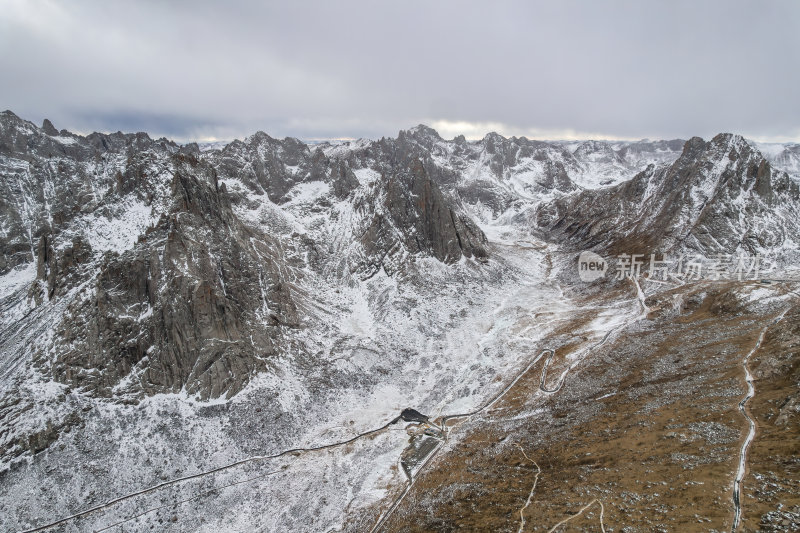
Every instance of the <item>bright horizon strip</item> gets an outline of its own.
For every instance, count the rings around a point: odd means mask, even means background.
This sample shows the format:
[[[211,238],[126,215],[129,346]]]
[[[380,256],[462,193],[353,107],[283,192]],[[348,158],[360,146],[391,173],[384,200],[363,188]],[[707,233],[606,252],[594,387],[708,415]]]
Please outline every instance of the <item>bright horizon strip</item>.
[[[387,136],[394,137],[401,131],[408,131],[421,124],[432,128],[445,140],[451,140],[463,135],[467,141],[479,141],[490,133],[496,133],[506,138],[519,137],[547,142],[575,142],[592,141],[619,142],[654,141],[680,139],[688,139],[694,134],[682,137],[651,135],[636,137],[630,137],[591,132],[586,132],[569,129],[552,129],[522,128],[508,125],[501,122],[479,122],[440,120],[409,121],[409,126],[398,128],[396,132]],[[219,136],[206,134],[179,136],[173,136],[155,131],[145,131],[153,138],[166,138],[180,144],[199,143],[229,143],[235,140],[243,140],[261,130],[274,138],[281,139],[286,135],[260,128],[256,128],[243,135],[223,135]],[[336,142],[352,142],[360,139],[377,140],[381,135],[359,137],[345,134],[330,136],[312,135],[288,135],[307,143]],[[765,144],[785,144],[800,143],[800,133],[797,137],[752,135],[736,131],[725,131],[721,130],[715,133],[729,133],[738,134],[753,142]],[[71,132],[84,137],[96,131],[72,130],[67,128]],[[118,130],[101,131],[107,135]],[[133,133],[133,130],[120,129],[125,133]]]

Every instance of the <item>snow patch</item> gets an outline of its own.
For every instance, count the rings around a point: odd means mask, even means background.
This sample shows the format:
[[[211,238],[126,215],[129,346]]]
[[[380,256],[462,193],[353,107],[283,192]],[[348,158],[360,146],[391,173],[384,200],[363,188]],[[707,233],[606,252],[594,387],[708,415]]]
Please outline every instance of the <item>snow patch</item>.
[[[133,247],[137,241],[138,237],[150,226],[157,222],[157,217],[153,216],[153,209],[142,201],[134,200],[128,200],[122,207],[119,213],[114,216],[107,217],[94,215],[88,215],[79,220],[78,224],[83,230],[83,234],[95,252],[111,251],[121,253]]]
[[[18,266],[0,277],[0,301],[16,292],[30,285],[36,277],[36,265],[32,262]]]

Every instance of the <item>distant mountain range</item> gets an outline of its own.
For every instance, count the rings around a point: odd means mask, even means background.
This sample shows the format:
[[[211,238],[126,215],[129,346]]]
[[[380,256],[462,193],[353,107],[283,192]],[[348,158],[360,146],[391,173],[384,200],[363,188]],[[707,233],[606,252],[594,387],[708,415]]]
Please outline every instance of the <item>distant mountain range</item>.
[[[490,134],[478,141],[446,140],[422,124],[392,138],[308,144],[292,138],[277,140],[262,132],[224,145],[181,145],[141,133],[75,135],[46,121],[39,127],[7,111],[0,115],[0,311],[0,456],[6,469],[71,437],[104,425],[125,413],[127,427],[143,429],[149,418],[122,407],[172,395],[198,408],[191,417],[213,417],[207,409],[241,397],[242,421],[264,408],[274,414],[273,442],[287,442],[310,417],[332,416],[350,394],[366,394],[380,385],[403,383],[419,397],[439,401],[452,372],[473,365],[456,346],[475,332],[457,329],[520,279],[544,268],[543,264],[519,264],[506,248],[528,241],[552,251],[548,259],[558,269],[586,248],[607,255],[627,253],[711,256],[745,254],[763,256],[780,275],[794,275],[800,254],[800,144],[762,145],[728,133],[709,140],[547,142]],[[228,431],[239,436],[235,446],[255,448],[256,437],[232,420],[202,436],[204,447]],[[178,437],[151,437],[164,446],[182,448],[201,422],[176,423]],[[96,454],[112,464],[116,452],[113,444],[98,439]],[[486,347],[486,366],[499,376],[505,364]],[[430,382],[404,373],[407,364],[430,376]],[[148,479],[120,473],[119,483]],[[59,510],[81,502],[67,495]],[[130,459],[129,468],[141,468],[143,459]]]
[[[0,274],[21,277],[28,285],[19,305],[35,307],[61,302],[66,314],[42,350],[50,355],[44,370],[60,382],[110,396],[121,390],[198,392],[202,398],[236,394],[253,374],[263,371],[283,328],[298,326],[297,299],[308,271],[345,283],[349,275],[365,279],[382,269],[392,276],[416,256],[429,256],[449,264],[463,257],[485,261],[490,255],[486,234],[496,239],[536,235],[557,244],[622,251],[625,246],[639,252],[754,253],[776,255],[783,265],[797,259],[800,212],[798,185],[781,167],[796,171],[800,149],[794,144],[762,154],[757,146],[736,135],[722,134],[712,140],[554,143],[489,134],[481,141],[445,140],[425,125],[400,132],[398,138],[308,145],[291,138],[277,140],[262,132],[204,152],[194,144],[180,146],[166,139],[153,140],[143,133],[74,135],[45,121],[41,128],[7,111],[0,116],[1,196]],[[236,343],[248,338],[247,350]]]

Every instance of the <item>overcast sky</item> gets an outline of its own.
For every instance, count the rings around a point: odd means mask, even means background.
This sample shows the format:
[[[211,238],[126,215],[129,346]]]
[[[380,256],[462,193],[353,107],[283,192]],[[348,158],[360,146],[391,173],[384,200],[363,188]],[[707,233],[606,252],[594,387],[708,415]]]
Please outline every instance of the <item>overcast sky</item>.
[[[0,0],[0,106],[38,123],[47,116],[59,127],[77,131],[144,131],[181,140],[242,137],[260,129],[276,137],[338,138],[391,136],[421,122],[432,126],[448,139],[460,133],[475,139],[490,131],[534,138],[684,138],[732,131],[758,140],[800,140],[800,1],[542,2],[347,2],[76,1]]]

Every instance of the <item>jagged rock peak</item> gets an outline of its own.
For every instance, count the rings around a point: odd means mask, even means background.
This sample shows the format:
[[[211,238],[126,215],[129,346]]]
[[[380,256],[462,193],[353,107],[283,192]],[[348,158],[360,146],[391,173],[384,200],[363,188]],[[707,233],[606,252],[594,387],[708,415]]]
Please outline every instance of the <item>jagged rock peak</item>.
[[[428,173],[423,162],[419,160],[412,160],[408,166],[397,170],[382,180],[374,196],[363,197],[356,208],[373,210],[364,228],[360,230],[364,261],[358,266],[363,276],[368,277],[382,268],[389,274],[400,268],[405,254],[431,256],[444,263],[454,263],[463,257],[484,260],[488,257],[486,248],[487,238],[474,222],[451,203]],[[380,210],[374,210],[374,205],[378,200],[382,204]]]
[[[574,154],[578,159],[594,159],[601,158],[604,160],[611,162],[617,162],[621,163],[622,159],[609,143],[602,141],[589,140],[583,142],[575,149]]]
[[[438,132],[434,129],[430,127],[423,124],[420,124],[416,126],[405,131],[401,130],[400,135],[407,134],[413,137],[420,138],[432,138],[438,140],[442,140],[442,139]]]
[[[22,119],[17,115],[13,112],[9,110],[5,110],[5,111],[0,112],[0,118],[3,122],[7,121],[12,120],[22,121]]]
[[[249,136],[245,137],[244,143],[250,145],[254,144],[263,143],[275,144],[281,142],[261,130],[259,130]],[[237,139],[234,143],[239,142]]]
[[[23,119],[11,111],[7,110],[0,113],[0,126],[5,132],[14,131],[28,135],[34,134],[40,131],[36,125],[29,121]]]
[[[58,131],[49,119],[45,118],[41,128],[44,133],[51,136],[58,136]]]
[[[751,254],[794,248],[794,236],[800,234],[796,216],[800,208],[800,195],[797,184],[791,181],[786,173],[775,171],[761,153],[739,135],[721,134],[707,142],[697,136],[688,140],[679,158],[669,167],[650,167],[633,179],[609,188],[584,191],[578,195],[553,201],[538,207],[536,225],[545,229],[545,235],[560,241],[569,241],[583,247],[598,246],[607,250],[625,251],[635,248],[639,251],[666,250],[712,255],[722,253],[730,254],[744,252]]]
[[[408,144],[421,146],[429,150],[435,145],[443,141],[440,135],[433,129],[427,126],[421,124],[409,130],[401,130],[398,135],[397,142],[401,145]]]
[[[685,143],[681,157],[686,156],[693,156],[707,150],[715,153],[732,150],[737,153],[758,153],[760,156],[760,152],[755,148],[741,135],[729,133],[719,133],[713,137],[710,141],[706,141],[702,138],[698,136],[692,137]]]
[[[486,134],[483,139],[484,142],[492,142],[499,143],[507,141],[507,138],[503,136],[498,133],[493,131]]]

